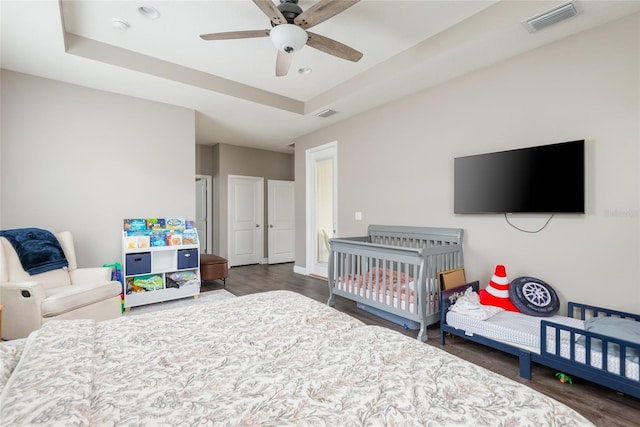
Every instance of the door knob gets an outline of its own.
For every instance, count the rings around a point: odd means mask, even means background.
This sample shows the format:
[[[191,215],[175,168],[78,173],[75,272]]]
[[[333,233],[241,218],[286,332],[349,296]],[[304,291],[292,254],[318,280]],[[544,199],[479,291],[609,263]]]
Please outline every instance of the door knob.
[[[256,224],[256,228],[259,228],[261,226],[258,224]]]
[[[271,228],[273,228],[273,225],[271,224],[268,226]]]

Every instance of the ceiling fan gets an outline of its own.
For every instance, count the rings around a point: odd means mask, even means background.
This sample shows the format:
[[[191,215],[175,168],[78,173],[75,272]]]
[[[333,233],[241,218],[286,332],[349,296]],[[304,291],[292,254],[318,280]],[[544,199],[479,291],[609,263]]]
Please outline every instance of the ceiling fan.
[[[205,34],[199,36],[204,40],[220,40],[263,37],[269,37],[278,51],[276,63],[276,76],[285,76],[290,68],[293,53],[307,45],[324,52],[350,61],[357,62],[363,57],[362,53],[350,47],[331,39],[306,30],[342,12],[360,0],[320,0],[304,12],[298,4],[298,0],[281,0],[277,7],[272,0],[252,0],[271,20],[272,29],[239,31]]]

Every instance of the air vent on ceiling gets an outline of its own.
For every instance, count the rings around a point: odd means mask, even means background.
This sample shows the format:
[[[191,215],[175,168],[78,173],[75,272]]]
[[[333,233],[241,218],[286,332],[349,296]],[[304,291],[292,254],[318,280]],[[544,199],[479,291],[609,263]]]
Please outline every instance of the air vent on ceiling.
[[[325,109],[316,114],[319,117],[327,118],[337,113],[337,111],[330,109]]]
[[[567,2],[526,20],[522,21],[522,23],[529,32],[533,33],[553,24],[577,15],[579,12],[573,2]]]

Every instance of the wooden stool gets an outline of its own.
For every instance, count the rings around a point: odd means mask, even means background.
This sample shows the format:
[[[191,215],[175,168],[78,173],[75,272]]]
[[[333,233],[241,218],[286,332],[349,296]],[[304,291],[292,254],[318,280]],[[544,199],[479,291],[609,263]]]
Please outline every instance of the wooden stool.
[[[201,280],[204,282],[209,281],[222,280],[225,287],[226,285],[226,279],[228,275],[228,267],[226,259],[215,255],[205,254],[200,254],[200,266]]]

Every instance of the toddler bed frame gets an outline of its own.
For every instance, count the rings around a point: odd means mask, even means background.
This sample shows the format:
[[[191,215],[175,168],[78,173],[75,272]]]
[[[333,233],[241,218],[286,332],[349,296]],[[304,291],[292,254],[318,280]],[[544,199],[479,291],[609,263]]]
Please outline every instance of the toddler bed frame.
[[[534,362],[595,383],[635,397],[640,399],[640,379],[635,379],[625,376],[625,357],[619,357],[618,373],[591,365],[591,347],[594,340],[602,340],[602,350],[614,345],[619,346],[621,356],[628,355],[633,351],[640,353],[640,344],[591,332],[586,330],[558,324],[547,320],[541,320],[540,329],[540,353],[531,352],[521,348],[475,334],[467,335],[464,330],[455,328],[446,323],[446,314],[455,299],[455,294],[462,293],[470,286],[477,292],[479,287],[479,282],[475,282],[443,291],[441,295],[441,329],[440,343],[445,346],[446,333],[482,344],[519,357],[519,375],[526,379],[531,379],[531,363]],[[572,302],[568,302],[567,316],[584,320],[592,317],[611,316],[640,321],[640,315]],[[576,359],[577,338],[584,336],[586,345],[586,363]],[[569,355],[561,355],[561,336],[570,336],[569,343],[570,347]],[[608,352],[605,350],[602,354],[602,366],[607,366]],[[548,348],[547,340],[554,338],[553,348]]]
[[[439,322],[440,292],[438,273],[463,266],[462,229],[446,228],[370,225],[367,236],[346,238],[330,238],[330,253],[328,271],[329,298],[327,304],[333,306],[337,295],[354,301],[372,309],[419,324],[418,340],[427,341],[426,326]]]

